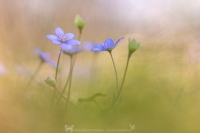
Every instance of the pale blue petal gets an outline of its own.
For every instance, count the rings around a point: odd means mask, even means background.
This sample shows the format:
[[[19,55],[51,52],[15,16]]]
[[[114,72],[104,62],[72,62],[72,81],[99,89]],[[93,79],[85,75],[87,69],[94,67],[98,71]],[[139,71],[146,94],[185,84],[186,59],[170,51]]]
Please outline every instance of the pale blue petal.
[[[70,45],[79,45],[80,43],[80,41],[71,39],[72,40],[67,40],[65,43],[65,44]]]
[[[119,39],[116,41],[116,42],[114,47],[112,48],[116,47],[117,44],[123,39],[125,38],[123,37]]]
[[[112,39],[109,38],[105,40],[104,45],[106,49],[112,49],[115,45]]]
[[[55,29],[55,32],[57,36],[59,36],[64,35],[64,31],[60,28],[59,27]]]
[[[58,37],[54,35],[48,35],[46,36],[49,40],[53,41],[54,40],[58,40]]]
[[[72,50],[72,46],[70,45],[61,45],[62,50],[65,52],[70,52],[68,51]]]
[[[105,51],[105,47],[104,46],[100,44],[98,44],[94,45],[94,47],[90,50],[93,51],[97,52],[104,51]]]
[[[64,35],[64,39],[65,38],[68,40],[70,40],[74,38],[74,34],[72,33],[68,33]]]
[[[59,45],[63,43],[59,40],[54,40],[52,41],[54,44],[58,44]]]
[[[96,52],[104,51],[100,48],[95,47],[90,50]]]

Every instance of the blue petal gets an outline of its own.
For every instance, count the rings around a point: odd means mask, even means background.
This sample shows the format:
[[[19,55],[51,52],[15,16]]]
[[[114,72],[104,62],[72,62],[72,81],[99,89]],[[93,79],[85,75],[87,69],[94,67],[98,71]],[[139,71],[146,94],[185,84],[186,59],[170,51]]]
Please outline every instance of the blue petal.
[[[68,51],[72,50],[72,46],[70,45],[61,45],[62,50],[66,52],[70,52]]]
[[[105,40],[104,45],[106,49],[112,49],[115,45],[112,39],[109,38]]]
[[[112,48],[116,47],[117,44],[123,39],[125,38],[123,37],[119,39],[116,41],[116,42],[114,47]]]
[[[54,35],[48,35],[46,36],[49,40],[53,41],[54,40],[58,40],[58,37]]]
[[[74,38],[74,34],[72,33],[68,33],[64,35],[64,38],[67,38],[67,40],[70,40]]]
[[[65,44],[70,45],[79,45],[80,43],[80,41],[71,39],[72,40],[67,40],[65,43]]]
[[[64,35],[64,31],[60,28],[59,27],[55,29],[55,32],[57,36],[59,36]]]
[[[52,41],[54,44],[58,44],[58,45],[62,44],[62,42],[58,40],[54,40]]]
[[[105,51],[105,47],[104,46],[100,44],[98,44],[94,45],[94,47],[90,50],[93,51],[97,52],[104,51]]]

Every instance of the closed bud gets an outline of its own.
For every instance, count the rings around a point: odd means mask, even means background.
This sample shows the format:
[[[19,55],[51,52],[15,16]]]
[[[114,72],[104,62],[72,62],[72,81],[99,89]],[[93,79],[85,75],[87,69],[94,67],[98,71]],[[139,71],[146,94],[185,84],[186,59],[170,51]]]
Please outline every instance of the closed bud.
[[[46,84],[47,84],[52,87],[56,87],[56,81],[51,79],[49,76],[48,78],[44,80]]]
[[[136,51],[138,48],[139,50],[140,44],[135,41],[134,38],[132,41],[129,37],[129,45],[128,43],[129,47],[129,55],[130,55]]]
[[[77,15],[75,19],[75,24],[78,28],[81,34],[83,27],[84,29],[85,24],[84,20],[78,15]]]

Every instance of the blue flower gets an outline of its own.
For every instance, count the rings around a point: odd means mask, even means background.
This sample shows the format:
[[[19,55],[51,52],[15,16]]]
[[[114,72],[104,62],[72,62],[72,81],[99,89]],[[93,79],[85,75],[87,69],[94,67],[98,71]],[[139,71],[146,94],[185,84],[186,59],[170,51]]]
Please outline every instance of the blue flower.
[[[40,58],[42,62],[45,62],[49,64],[54,67],[56,67],[56,62],[50,60],[50,53],[44,53],[40,51],[38,47],[36,47],[35,50],[36,56],[37,54]]]
[[[79,53],[83,51],[84,50],[76,46],[66,45],[62,45],[61,47],[64,54],[70,55],[71,56],[75,54]]]
[[[65,44],[68,45],[76,45],[80,44],[80,41],[73,39],[74,38],[74,34],[70,33],[66,33],[65,35],[64,31],[60,28],[56,28],[55,31],[56,35],[47,35],[46,37],[54,43],[54,44],[59,45]]]
[[[104,41],[104,45],[100,44],[95,44],[93,48],[91,50],[95,52],[106,51],[111,52],[116,46],[120,41],[122,39],[124,38],[122,38],[118,39],[116,43],[114,43],[114,41],[112,39],[108,38]]]

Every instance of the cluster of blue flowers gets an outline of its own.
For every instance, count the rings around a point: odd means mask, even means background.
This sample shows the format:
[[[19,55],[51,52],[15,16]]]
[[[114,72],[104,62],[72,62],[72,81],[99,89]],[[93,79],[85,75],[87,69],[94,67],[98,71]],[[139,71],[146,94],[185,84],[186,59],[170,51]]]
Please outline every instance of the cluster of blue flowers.
[[[35,73],[29,82],[27,86],[27,91],[31,81],[36,74],[40,67],[42,63],[47,63],[56,68],[56,71],[55,76],[53,79],[49,77],[48,78],[44,80],[46,84],[54,88],[54,96],[56,91],[60,94],[60,98],[59,99],[58,97],[57,104],[59,101],[61,97],[62,98],[66,100],[65,111],[67,108],[68,103],[71,103],[70,100],[71,87],[72,75],[74,64],[76,57],[75,55],[83,51],[84,51],[84,49],[80,47],[81,42],[80,41],[80,37],[82,33],[82,31],[85,25],[85,22],[79,17],[81,16],[77,16],[75,20],[76,25],[79,30],[79,38],[78,40],[74,39],[74,34],[72,33],[66,33],[60,28],[59,27],[55,29],[55,35],[51,34],[47,35],[46,38],[50,40],[53,44],[58,45],[60,46],[60,50],[57,63],[53,61],[50,60],[50,54],[41,52],[38,47],[35,49],[35,53],[40,57],[41,62]],[[129,38],[128,43],[128,58],[126,67],[123,78],[122,83],[120,87],[118,87],[118,79],[117,72],[113,56],[112,55],[112,51],[117,45],[124,37],[121,38],[119,38],[115,43],[111,38],[107,38],[104,42],[104,44],[98,44],[98,43],[90,45],[90,50],[94,52],[108,51],[111,56],[115,72],[116,78],[116,86],[117,90],[116,95],[113,102],[110,107],[112,107],[116,102],[119,98],[120,94],[122,90],[129,62],[129,60],[133,52],[134,53],[140,46],[140,44],[136,42],[136,41]],[[70,58],[70,72],[67,80],[62,92],[58,91],[61,90],[57,88],[57,77],[59,65],[60,57],[62,53],[67,54]],[[95,97],[100,96],[106,96],[103,94],[97,93],[87,99],[91,99],[88,101],[93,101]],[[69,83],[68,93],[67,94],[67,98],[64,97],[64,95],[66,88]],[[53,97],[52,102],[52,106],[54,105],[55,97]],[[79,102],[85,101],[84,100],[84,99],[79,100]]]

